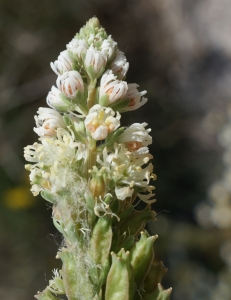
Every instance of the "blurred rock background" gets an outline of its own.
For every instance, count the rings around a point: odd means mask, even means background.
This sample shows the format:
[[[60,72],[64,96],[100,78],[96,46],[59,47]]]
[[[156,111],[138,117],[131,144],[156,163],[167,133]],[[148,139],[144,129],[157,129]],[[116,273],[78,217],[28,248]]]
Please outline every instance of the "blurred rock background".
[[[163,261],[169,270],[162,283],[166,287],[173,286],[172,300],[182,300],[231,299],[231,276],[230,272],[231,260],[231,216],[230,178],[227,174],[230,158],[223,161],[224,153],[228,152],[231,145],[231,130],[225,130],[230,121],[231,77],[231,2],[227,0],[146,0],[120,0],[114,1],[94,0],[0,0],[0,196],[0,299],[5,300],[31,300],[36,291],[43,289],[51,276],[51,269],[60,265],[54,258],[60,243],[60,237],[52,226],[51,210],[44,200],[32,196],[29,190],[28,174],[24,169],[23,147],[34,142],[38,138],[33,131],[35,114],[39,106],[46,106],[45,98],[57,78],[49,66],[88,19],[95,15],[106,29],[118,43],[120,49],[124,51],[130,64],[127,81],[140,84],[140,89],[148,91],[149,102],[136,112],[124,115],[127,124],[147,121],[152,129],[153,143],[150,151],[154,156],[155,171],[159,177],[156,183],[157,202],[152,206],[158,214],[158,221],[149,225],[149,230],[160,237],[155,244],[156,258]],[[212,189],[218,183],[219,189]],[[222,189],[225,183],[226,190]]]

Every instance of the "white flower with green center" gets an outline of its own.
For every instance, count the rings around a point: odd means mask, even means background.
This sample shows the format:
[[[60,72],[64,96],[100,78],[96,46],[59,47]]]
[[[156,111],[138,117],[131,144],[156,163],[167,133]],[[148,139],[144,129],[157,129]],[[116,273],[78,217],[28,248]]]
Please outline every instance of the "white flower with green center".
[[[145,129],[145,127],[149,124],[145,123],[141,123],[143,124],[137,123],[133,123],[130,127],[126,128],[123,134],[119,137],[118,142],[119,143],[124,143],[127,149],[135,154],[140,154],[148,152],[148,150],[147,146],[151,144],[152,142],[152,138],[149,134],[150,130],[151,131],[150,127],[149,129]]]
[[[35,116],[35,120],[36,122],[37,128],[34,128],[34,131],[40,136],[56,136],[56,129],[59,128],[64,128],[66,127],[64,123],[63,119],[59,112],[55,110],[48,108],[42,108],[40,107],[38,111],[38,116]]]
[[[113,72],[119,79],[123,79],[125,76],[127,72],[129,67],[129,63],[128,63],[126,58],[123,52],[119,50],[116,51],[116,56],[114,60],[112,62],[110,66],[110,67]]]
[[[58,57],[58,59],[53,63],[52,61],[50,64],[51,67],[54,72],[58,75],[60,75],[67,71],[71,71],[72,69],[72,60],[68,54],[69,53],[65,50],[66,51],[62,51]]]
[[[120,99],[124,98],[128,90],[128,87],[127,82],[119,80],[117,78],[110,69],[103,74],[103,75],[101,79],[100,84],[99,99],[103,99],[103,97],[108,99],[109,104],[119,100]]]
[[[62,93],[66,96],[70,98],[75,98],[77,94],[77,93],[79,90],[82,94],[84,91],[84,84],[81,76],[80,73],[74,70],[68,72],[66,72],[58,77],[56,82],[57,86]]]
[[[123,111],[132,111],[137,109],[144,105],[147,101],[147,98],[141,97],[147,93],[146,91],[139,92],[137,88],[139,85],[134,83],[132,84],[128,84],[128,90],[124,98],[129,100],[129,104],[128,105]]]
[[[84,122],[87,129],[91,134],[92,138],[96,140],[102,140],[106,138],[110,132],[115,131],[120,125],[120,115],[118,112],[116,113],[110,108],[105,108],[98,104],[96,104],[89,110],[89,114],[87,115],[85,120]]]

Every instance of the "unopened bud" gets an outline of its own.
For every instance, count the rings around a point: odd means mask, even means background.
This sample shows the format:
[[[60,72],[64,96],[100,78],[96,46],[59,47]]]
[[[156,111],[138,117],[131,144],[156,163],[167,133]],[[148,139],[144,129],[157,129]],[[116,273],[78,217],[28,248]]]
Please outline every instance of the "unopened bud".
[[[79,90],[82,94],[84,91],[84,84],[81,76],[80,73],[74,70],[67,72],[60,76],[59,75],[56,82],[58,87],[62,93],[66,96],[70,98],[75,98],[77,94],[77,93]]]
[[[97,50],[92,46],[87,50],[86,55],[86,57],[84,63],[86,70],[90,78],[93,80],[100,77],[104,71],[107,61],[106,56],[105,54]]]
[[[95,175],[90,181],[89,188],[94,198],[98,198],[99,196],[103,197],[105,193],[106,189],[105,181],[104,180],[102,176]]]

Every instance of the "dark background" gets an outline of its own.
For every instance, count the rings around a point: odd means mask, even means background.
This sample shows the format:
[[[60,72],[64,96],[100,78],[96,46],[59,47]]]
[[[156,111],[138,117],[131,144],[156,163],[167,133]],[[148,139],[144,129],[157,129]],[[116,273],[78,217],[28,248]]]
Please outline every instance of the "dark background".
[[[39,106],[46,106],[45,100],[51,86],[55,84],[56,76],[50,68],[50,62],[55,60],[59,54],[90,17],[96,16],[125,54],[130,64],[127,81],[139,83],[141,90],[147,90],[148,103],[136,112],[123,114],[126,124],[137,122],[147,122],[152,129],[153,142],[150,151],[154,156],[155,171],[158,177],[156,184],[157,201],[152,207],[158,214],[158,220],[149,226],[150,231],[160,236],[154,245],[157,259],[162,260],[169,269],[162,283],[166,287],[173,286],[173,300],[188,299],[231,299],[230,283],[231,279],[227,264],[220,258],[220,244],[231,237],[229,225],[219,230],[213,223],[203,229],[196,223],[195,208],[203,201],[207,199],[207,192],[212,183],[221,178],[224,170],[222,159],[223,148],[218,142],[217,136],[225,123],[229,121],[228,109],[231,94],[231,3],[227,0],[203,0],[199,1],[181,0],[119,0],[115,1],[47,0],[1,0],[0,5],[0,194],[0,299],[5,300],[30,300],[37,291],[45,288],[51,276],[51,269],[60,265],[54,258],[60,243],[60,237],[53,228],[50,208],[43,199],[33,197],[29,190],[28,173],[24,169],[23,147],[36,141],[37,137],[33,131],[35,114]]]

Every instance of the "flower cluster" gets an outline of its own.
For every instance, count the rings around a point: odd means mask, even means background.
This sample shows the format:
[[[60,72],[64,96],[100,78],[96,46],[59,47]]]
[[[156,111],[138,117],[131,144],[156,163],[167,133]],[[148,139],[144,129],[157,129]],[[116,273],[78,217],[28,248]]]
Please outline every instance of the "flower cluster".
[[[137,195],[142,199],[146,201],[153,196],[152,191],[153,187],[149,185],[150,178],[154,178],[152,171],[152,164],[146,165],[151,157],[147,147],[151,142],[150,129],[146,129],[147,123],[140,124],[136,123],[127,128],[120,127],[120,113],[136,109],[146,103],[147,99],[142,97],[147,91],[139,92],[137,84],[128,84],[124,79],[128,70],[129,65],[123,52],[117,49],[117,43],[113,41],[112,37],[107,35],[103,27],[94,27],[92,31],[92,24],[88,23],[67,46],[67,50],[61,52],[56,61],[51,64],[51,68],[58,76],[56,82],[57,87],[53,86],[47,97],[47,104],[52,108],[39,108],[38,114],[35,118],[37,127],[33,129],[40,137],[42,148],[46,142],[51,145],[60,140],[58,134],[61,128],[66,130],[66,134],[72,135],[75,144],[81,144],[81,148],[85,150],[81,173],[87,168],[91,170],[94,164],[89,165],[89,161],[95,161],[95,165],[104,176],[110,178],[113,182],[106,192],[112,193],[111,185],[116,191],[116,196],[120,200]],[[53,155],[53,150],[44,155],[40,155],[40,165],[48,154]],[[34,155],[26,147],[26,159],[31,160],[30,155]],[[41,171],[41,176],[47,180],[47,174]],[[44,187],[40,186],[40,190],[48,189],[46,183]],[[37,190],[37,184],[32,188]],[[98,147],[97,141],[101,141]],[[37,180],[31,180],[32,184]],[[37,165],[37,169],[42,167]]]
[[[120,126],[121,113],[137,109],[146,103],[147,99],[143,97],[147,91],[138,92],[138,84],[125,82],[125,78],[129,65],[123,52],[119,50],[116,43],[99,24],[97,19],[93,17],[80,31],[51,65],[52,70],[57,74],[56,86],[52,87],[47,97],[47,103],[51,108],[39,108],[34,131],[39,135],[39,142],[25,148],[25,159],[30,162],[25,168],[30,171],[31,191],[35,196],[40,193],[48,201],[53,204],[53,223],[64,236],[64,246],[56,255],[63,261],[62,272],[55,271],[53,279],[45,290],[35,297],[40,300],[60,299],[53,295],[66,295],[67,299],[102,299],[102,293],[105,293],[104,299],[134,299],[143,294],[144,298],[154,293],[154,297],[168,299],[172,289],[163,290],[160,284],[160,279],[166,271],[162,264],[154,264],[153,244],[156,238],[148,235],[144,230],[146,222],[155,219],[155,212],[151,210],[151,204],[155,202],[152,182],[155,178],[148,146],[153,142],[150,133],[151,129],[147,129],[147,123],[135,123],[126,128]],[[149,270],[157,274],[153,288],[145,287],[145,279]],[[135,211],[134,201],[137,198],[147,204],[146,208],[141,211]],[[115,279],[121,271],[120,280]],[[113,229],[116,225],[118,230]]]

